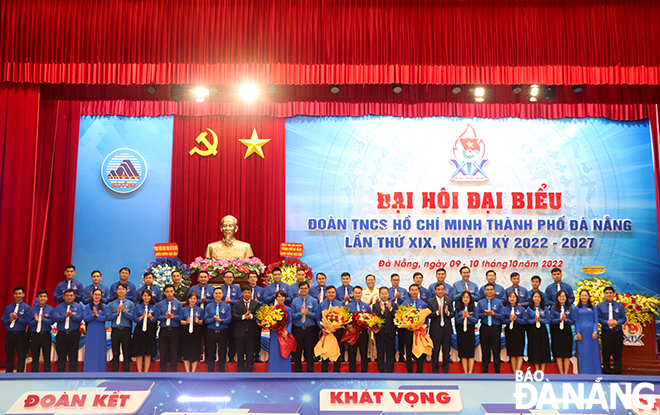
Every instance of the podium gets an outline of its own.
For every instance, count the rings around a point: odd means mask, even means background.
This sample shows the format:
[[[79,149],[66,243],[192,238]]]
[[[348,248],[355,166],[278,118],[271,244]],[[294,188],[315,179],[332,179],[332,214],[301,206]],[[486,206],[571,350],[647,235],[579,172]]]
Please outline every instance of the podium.
[[[642,338],[643,346],[623,346],[622,361],[622,370],[623,374],[636,375],[660,375],[660,360],[658,356],[656,329],[655,321],[653,321],[643,328],[643,336]]]

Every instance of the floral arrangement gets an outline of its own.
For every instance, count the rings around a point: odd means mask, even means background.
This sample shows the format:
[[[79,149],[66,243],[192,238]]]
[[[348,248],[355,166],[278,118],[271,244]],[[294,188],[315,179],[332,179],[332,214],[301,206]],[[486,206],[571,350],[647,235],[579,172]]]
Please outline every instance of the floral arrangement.
[[[324,359],[328,359],[334,362],[339,358],[340,354],[339,344],[336,337],[332,333],[342,329],[352,321],[353,316],[347,306],[331,306],[322,312],[322,318],[321,323],[323,328],[322,332],[324,334],[314,348],[315,355],[320,356]]]
[[[394,324],[401,329],[406,329],[413,332],[414,337],[412,351],[414,355],[418,358],[423,354],[431,354],[433,348],[433,344],[431,338],[426,332],[425,319],[431,314],[431,310],[427,309],[419,310],[412,306],[400,306],[395,314],[394,320]]]
[[[379,317],[368,312],[355,312],[352,316],[352,323],[344,333],[342,337],[341,341],[349,345],[354,345],[357,341],[362,331],[366,329],[370,329],[376,334],[379,330],[384,321]]]
[[[312,283],[313,279],[313,274],[312,270],[308,265],[296,258],[289,258],[282,261],[278,261],[270,264],[266,267],[263,278],[266,285],[273,282],[272,274],[272,270],[278,267],[281,269],[283,277],[281,281],[289,285],[297,282],[296,275],[296,271],[303,268],[306,272],[306,277],[305,281]]]
[[[276,332],[278,336],[279,347],[282,358],[287,358],[291,352],[296,350],[298,344],[292,334],[287,332],[287,324],[289,320],[289,317],[284,305],[262,305],[257,312],[257,321],[260,326]]]
[[[189,266],[193,272],[207,271],[211,277],[217,277],[227,271],[231,271],[234,275],[235,278],[247,278],[250,271],[256,271],[260,276],[263,272],[265,266],[260,259],[255,257],[247,258],[212,259],[201,257],[197,257]]]
[[[659,315],[660,305],[660,298],[644,293],[637,293],[633,294],[625,293],[617,293],[613,299],[623,305],[626,311],[627,322],[633,324],[640,324],[644,326],[651,322]],[[576,297],[576,305],[579,300],[579,292],[584,289],[589,291],[592,303],[595,305],[605,300],[603,293],[604,289],[609,286],[615,287],[607,278],[591,277],[578,282],[574,285]]]
[[[280,308],[276,306],[272,305],[262,305],[258,310],[256,314],[257,321],[260,326],[265,328],[270,329],[275,326],[283,320],[285,316],[286,312]]]
[[[185,287],[190,287],[191,283],[190,276],[190,270],[184,263],[177,258],[158,258],[155,260],[151,261],[143,271],[144,272],[151,271],[154,276],[154,284],[162,290],[167,284],[172,284],[171,273],[178,270],[182,276],[181,284]]]

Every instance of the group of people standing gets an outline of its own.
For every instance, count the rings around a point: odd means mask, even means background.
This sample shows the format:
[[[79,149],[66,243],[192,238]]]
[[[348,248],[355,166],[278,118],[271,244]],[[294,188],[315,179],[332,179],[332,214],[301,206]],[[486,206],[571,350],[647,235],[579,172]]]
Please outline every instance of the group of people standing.
[[[346,272],[341,275],[341,286],[326,285],[327,277],[322,273],[316,274],[316,284],[310,287],[305,270],[297,270],[295,284],[284,284],[280,268],[272,270],[273,282],[264,288],[257,285],[259,275],[251,271],[247,284],[241,287],[233,284],[234,277],[230,270],[223,275],[224,284],[219,287],[210,286],[208,271],[199,272],[198,283],[189,289],[181,285],[181,274],[175,271],[172,275],[173,284],[166,285],[162,291],[154,284],[153,274],[145,272],[140,288],[129,282],[130,270],[124,266],[119,273],[119,280],[108,287],[101,283],[101,271],[92,271],[92,284],[85,287],[75,279],[75,267],[71,264],[65,268],[65,280],[58,284],[54,293],[55,307],[48,305],[48,292],[39,290],[33,308],[24,303],[25,289],[17,286],[14,291],[15,303],[6,307],[1,323],[7,328],[6,342],[7,372],[13,371],[14,354],[18,360],[17,371],[23,371],[28,348],[32,354],[32,372],[39,371],[39,357],[43,355],[44,371],[50,371],[51,327],[56,322],[57,330],[56,343],[58,371],[65,371],[67,360],[71,372],[77,371],[81,321],[86,324],[85,371],[107,371],[106,322],[111,323],[112,371],[118,371],[123,355],[123,371],[129,371],[131,360],[135,358],[138,371],[149,371],[152,358],[160,351],[160,371],[177,371],[180,357],[187,371],[195,371],[200,360],[205,358],[208,371],[224,371],[226,362],[237,362],[239,371],[253,371],[254,361],[260,361],[261,331],[255,315],[262,304],[281,304],[287,312],[286,330],[270,333],[268,370],[273,371],[291,371],[291,359],[295,370],[301,373],[304,359],[307,372],[314,371],[314,348],[323,330],[322,315],[330,306],[346,306],[352,312],[369,312],[381,317],[384,323],[371,342],[369,329],[361,332],[356,343],[346,347],[341,342],[344,329],[333,332],[340,345],[341,356],[331,370],[339,372],[347,348],[350,372],[357,372],[357,355],[360,354],[360,370],[366,373],[368,360],[375,358],[379,372],[393,372],[397,343],[400,361],[405,361],[408,372],[422,373],[426,356],[413,357],[413,332],[395,327],[394,317],[400,305],[429,310],[428,332],[434,344],[431,356],[432,373],[448,373],[452,338],[455,330],[459,356],[465,373],[473,373],[476,342],[475,327],[479,326],[483,373],[488,373],[491,359],[496,373],[500,371],[501,332],[505,334],[507,352],[514,370],[522,368],[526,344],[528,361],[541,371],[553,356],[561,373],[568,373],[575,331],[579,373],[602,373],[597,332],[601,323],[603,373],[621,373],[622,325],[626,320],[625,308],[613,300],[614,291],[610,286],[604,290],[605,301],[594,306],[586,289],[580,292],[576,307],[571,286],[563,282],[560,268],[551,269],[553,282],[540,291],[541,278],[533,275],[530,290],[520,285],[520,275],[515,272],[510,275],[512,285],[505,289],[497,283],[495,270],[486,272],[487,283],[480,288],[470,280],[470,269],[462,266],[459,280],[452,285],[446,282],[446,271],[441,268],[435,274],[437,281],[424,288],[422,273],[416,272],[407,290],[400,286],[400,275],[391,274],[391,287],[376,287],[373,274],[365,278],[366,287],[351,285],[351,275]],[[291,356],[281,357],[278,336],[295,337],[297,347]],[[322,372],[329,371],[330,360],[322,360]],[[609,367],[610,356],[614,356],[614,368]]]

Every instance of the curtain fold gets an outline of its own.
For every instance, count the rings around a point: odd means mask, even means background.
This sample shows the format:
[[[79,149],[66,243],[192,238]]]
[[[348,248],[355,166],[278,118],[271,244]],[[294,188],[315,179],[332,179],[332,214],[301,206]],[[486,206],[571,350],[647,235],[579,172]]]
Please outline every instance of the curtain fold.
[[[552,0],[467,0],[463,1],[403,0],[268,0],[247,2],[239,0],[168,0],[153,2],[126,0],[57,0],[49,1],[17,0],[0,2],[0,80],[51,83],[116,83],[120,84],[233,83],[246,80],[282,84],[316,84],[323,83],[364,84],[393,83],[416,84],[486,83],[491,84],[533,83],[556,84],[657,84],[660,80],[660,27],[656,21],[660,11],[660,3],[654,0],[576,0],[558,5]]]
[[[304,102],[262,103],[247,105],[238,105],[231,103],[206,103],[159,101],[133,101],[115,100],[113,101],[85,101],[81,103],[81,111],[85,115],[159,116],[164,115],[197,116],[243,116],[256,115],[284,118],[298,115],[321,116],[353,116],[376,115],[410,117],[449,116],[491,118],[512,117],[530,119],[536,118],[601,117],[617,120],[636,120],[648,117],[648,104],[608,104],[586,103],[564,104],[534,104],[526,103],[492,104],[459,103],[445,102],[426,103],[340,102]]]
[[[170,212],[170,241],[178,243],[179,249],[179,258],[189,264],[196,256],[204,256],[207,244],[223,238],[220,228],[220,220],[227,215],[234,215],[238,220],[237,239],[250,243],[255,256],[263,260],[265,264],[279,259],[279,245],[285,238],[285,119],[258,116],[242,117],[214,117],[174,117],[171,203]],[[213,130],[218,136],[217,156],[190,155],[189,151],[194,147],[204,148],[195,141],[196,137],[209,129]],[[265,159],[254,153],[245,159],[247,146],[237,140],[250,138],[255,128],[260,139],[271,139],[262,147]],[[212,142],[212,134],[206,138]]]
[[[47,289],[51,294],[56,284],[63,279],[63,268],[71,262],[72,248],[75,187],[80,109],[80,103],[40,101],[40,89],[38,85],[0,83],[0,224],[0,262],[4,265],[0,301],[2,309],[13,301],[13,287],[20,285],[26,289],[26,302],[31,305],[38,289]],[[0,337],[0,350],[4,347],[4,337]],[[4,362],[5,357],[3,353],[0,358],[0,365]]]

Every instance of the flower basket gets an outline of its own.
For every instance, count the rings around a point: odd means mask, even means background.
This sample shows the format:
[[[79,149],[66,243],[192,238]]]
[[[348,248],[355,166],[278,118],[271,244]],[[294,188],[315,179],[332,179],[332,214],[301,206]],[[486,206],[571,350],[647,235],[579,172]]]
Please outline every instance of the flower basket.
[[[282,282],[289,285],[297,282],[296,275],[296,271],[299,269],[304,269],[306,273],[306,279],[311,285],[313,281],[313,274],[312,269],[303,262],[296,258],[288,258],[284,260],[272,263],[267,266],[263,276],[264,286],[273,282],[272,273],[273,269],[279,267],[283,273]]]
[[[250,271],[256,271],[258,275],[262,274],[265,267],[261,260],[255,257],[245,258],[213,259],[200,257],[197,257],[189,266],[193,272],[207,271],[212,278],[215,277],[220,276],[227,271],[231,271],[236,279],[248,278],[247,277]]]
[[[158,259],[151,261],[143,271],[144,272],[151,271],[154,276],[154,284],[162,290],[167,284],[173,284],[171,274],[175,271],[180,271],[182,278],[181,285],[185,287],[190,287],[191,283],[190,276],[190,269],[181,261],[177,258],[158,258]]]

